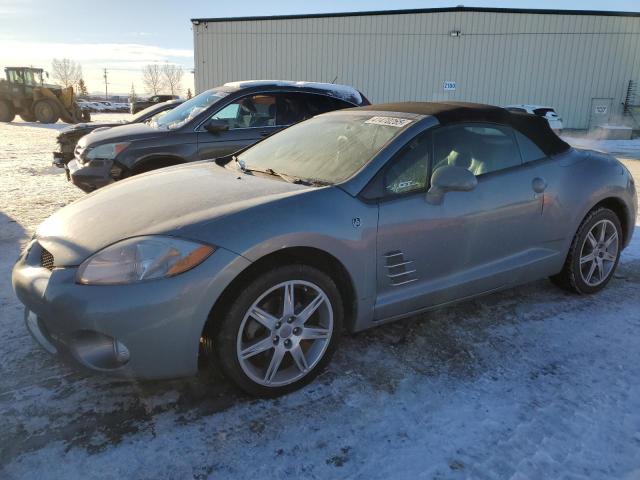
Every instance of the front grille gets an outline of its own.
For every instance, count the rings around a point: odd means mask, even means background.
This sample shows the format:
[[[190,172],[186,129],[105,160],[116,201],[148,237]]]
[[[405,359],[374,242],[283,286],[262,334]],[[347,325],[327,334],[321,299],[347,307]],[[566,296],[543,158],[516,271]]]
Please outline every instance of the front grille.
[[[41,266],[49,270],[53,270],[54,266],[54,256],[47,250],[43,248],[42,247],[41,256]]]
[[[74,153],[74,157],[80,164],[84,163],[84,161],[82,157],[82,154],[85,148],[79,145],[76,145],[76,146],[73,152]]]

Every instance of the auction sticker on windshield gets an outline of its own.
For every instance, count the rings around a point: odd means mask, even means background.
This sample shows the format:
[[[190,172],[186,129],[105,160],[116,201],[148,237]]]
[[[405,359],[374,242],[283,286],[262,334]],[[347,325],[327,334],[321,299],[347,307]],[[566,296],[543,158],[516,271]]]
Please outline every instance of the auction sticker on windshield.
[[[412,122],[412,120],[403,118],[393,117],[379,116],[375,116],[364,122],[367,124],[374,124],[378,125],[391,126],[399,128],[403,127]]]

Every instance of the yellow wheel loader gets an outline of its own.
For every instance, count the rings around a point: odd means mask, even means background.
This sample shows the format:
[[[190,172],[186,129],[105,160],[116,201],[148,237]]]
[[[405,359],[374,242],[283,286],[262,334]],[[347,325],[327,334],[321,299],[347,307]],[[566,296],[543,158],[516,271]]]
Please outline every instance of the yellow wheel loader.
[[[43,69],[26,67],[5,67],[6,79],[0,79],[0,122],[12,122],[17,113],[24,121],[32,122],[36,121],[43,123],[56,123],[59,119],[67,123],[76,123],[90,121],[90,114],[79,107],[75,100],[72,87],[63,88],[57,85],[43,83]]]

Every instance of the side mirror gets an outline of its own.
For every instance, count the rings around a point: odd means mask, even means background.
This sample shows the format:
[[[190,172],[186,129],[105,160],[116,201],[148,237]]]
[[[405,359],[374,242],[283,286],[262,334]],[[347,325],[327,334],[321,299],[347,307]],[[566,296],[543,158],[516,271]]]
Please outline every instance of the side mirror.
[[[212,119],[205,123],[204,127],[208,132],[217,134],[218,133],[229,130],[229,126],[227,122],[223,120],[216,119]]]
[[[472,191],[477,185],[477,180],[474,174],[467,169],[459,166],[449,165],[437,168],[431,177],[431,186],[427,194],[427,201],[432,204],[440,204],[446,192],[455,191]]]

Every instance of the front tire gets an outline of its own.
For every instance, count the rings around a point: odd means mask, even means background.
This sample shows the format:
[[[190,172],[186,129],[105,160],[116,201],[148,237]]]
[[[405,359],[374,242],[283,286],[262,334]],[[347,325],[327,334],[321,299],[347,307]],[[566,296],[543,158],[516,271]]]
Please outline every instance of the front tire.
[[[337,345],[342,327],[344,313],[342,300],[335,283],[327,274],[313,267],[297,264],[275,268],[256,277],[245,286],[221,318],[214,341],[219,363],[223,373],[248,394],[263,397],[275,397],[298,389],[312,381],[328,363]]]
[[[622,230],[619,218],[614,212],[606,208],[598,208],[591,211],[582,222],[574,238],[562,271],[551,278],[554,283],[568,290],[581,294],[588,294],[595,293],[603,289],[613,276],[619,261],[622,243]]]
[[[34,114],[37,120],[41,123],[45,124],[49,124],[56,123],[60,117],[58,107],[54,101],[48,99],[44,99],[37,102],[34,106]]]

